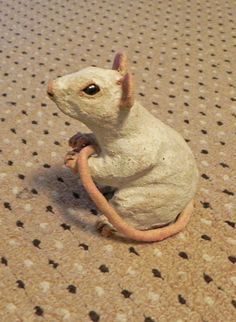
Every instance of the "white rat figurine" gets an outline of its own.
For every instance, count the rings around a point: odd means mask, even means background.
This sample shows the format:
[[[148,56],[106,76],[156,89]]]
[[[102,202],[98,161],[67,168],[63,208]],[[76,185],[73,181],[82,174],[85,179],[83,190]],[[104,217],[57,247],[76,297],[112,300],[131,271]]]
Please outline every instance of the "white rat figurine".
[[[185,227],[194,208],[193,198],[196,192],[199,174],[193,154],[183,138],[174,130],[160,121],[151,114],[138,102],[134,99],[133,78],[127,70],[127,57],[122,53],[118,53],[115,57],[112,70],[93,67],[89,67],[49,82],[48,87],[48,95],[64,113],[82,122],[92,130],[93,134],[77,134],[70,139],[69,144],[75,149],[67,154],[65,164],[75,172],[79,170],[83,185],[98,208],[108,219],[110,224],[100,220],[98,225],[104,234],[108,235],[114,228],[130,239],[142,241],[159,241],[175,234]],[[99,185],[112,187],[115,191],[112,199],[108,202],[94,184],[93,180]]]

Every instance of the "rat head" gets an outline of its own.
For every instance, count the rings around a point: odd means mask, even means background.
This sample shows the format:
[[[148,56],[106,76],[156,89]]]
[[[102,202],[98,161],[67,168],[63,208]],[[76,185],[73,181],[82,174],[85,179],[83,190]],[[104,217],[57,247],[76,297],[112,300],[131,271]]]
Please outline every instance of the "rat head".
[[[127,72],[127,59],[124,54],[118,53],[115,57],[112,69],[103,69],[95,67],[91,67],[85,68],[77,72],[57,78],[56,80],[49,82],[47,92],[49,96],[57,105],[62,112],[74,118],[79,120],[89,126],[97,125],[101,124],[105,127],[111,127],[115,125],[119,122],[121,114],[127,114],[134,103],[133,82],[131,74]]]

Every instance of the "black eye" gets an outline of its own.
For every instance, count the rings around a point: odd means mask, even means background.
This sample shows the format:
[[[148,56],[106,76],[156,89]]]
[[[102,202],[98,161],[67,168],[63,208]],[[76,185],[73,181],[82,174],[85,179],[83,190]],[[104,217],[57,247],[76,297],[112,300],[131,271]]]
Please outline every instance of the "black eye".
[[[95,84],[90,84],[90,85],[83,89],[83,93],[84,92],[88,95],[94,95],[100,91],[100,88]]]

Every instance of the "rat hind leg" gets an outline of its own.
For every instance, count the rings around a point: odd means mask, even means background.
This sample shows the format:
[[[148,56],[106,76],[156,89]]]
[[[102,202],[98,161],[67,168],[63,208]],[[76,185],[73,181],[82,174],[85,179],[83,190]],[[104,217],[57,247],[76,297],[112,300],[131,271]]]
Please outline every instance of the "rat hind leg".
[[[173,222],[189,201],[190,197],[182,192],[184,191],[180,188],[172,185],[163,185],[151,184],[146,186],[132,187],[127,187],[116,191],[113,197],[109,202],[115,209],[120,216],[129,224],[138,230],[149,229],[152,227],[160,227]]]

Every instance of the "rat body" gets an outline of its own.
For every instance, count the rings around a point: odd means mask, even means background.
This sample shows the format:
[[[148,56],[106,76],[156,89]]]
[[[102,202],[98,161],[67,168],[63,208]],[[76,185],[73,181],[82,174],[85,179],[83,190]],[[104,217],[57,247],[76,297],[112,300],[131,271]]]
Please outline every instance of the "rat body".
[[[183,138],[173,129],[166,125],[156,118],[138,102],[134,99],[133,82],[132,77],[127,71],[127,60],[123,54],[117,54],[114,61],[112,71],[94,67],[88,67],[76,73],[61,77],[49,84],[48,93],[64,113],[83,122],[92,130],[93,135],[80,135],[72,137],[71,146],[78,149],[66,157],[66,165],[76,170],[78,159],[80,173],[84,171],[86,176],[81,176],[82,182],[99,209],[103,209],[102,204],[108,201],[102,199],[98,202],[98,191],[94,192],[96,188],[89,179],[88,171],[96,184],[113,187],[115,193],[103,213],[118,231],[133,239],[151,241],[163,239],[179,231],[186,225],[193,208],[192,200],[196,192],[198,179],[198,172],[193,154]],[[112,208],[117,215],[118,221],[123,219],[126,223],[126,231],[107,215]],[[148,230],[165,225],[173,223],[168,226],[149,231],[142,231],[135,237],[135,230]],[[127,230],[130,225],[134,231],[129,234]],[[91,144],[95,148],[87,147],[83,149],[82,146]],[[181,213],[179,219],[174,223],[177,217]],[[146,238],[142,238],[145,234],[150,236]],[[90,186],[84,181],[90,182]]]

